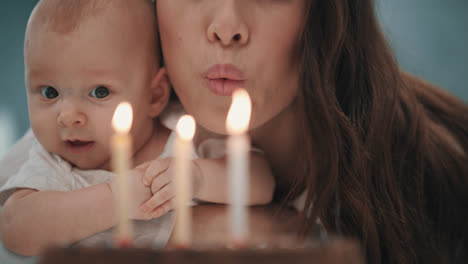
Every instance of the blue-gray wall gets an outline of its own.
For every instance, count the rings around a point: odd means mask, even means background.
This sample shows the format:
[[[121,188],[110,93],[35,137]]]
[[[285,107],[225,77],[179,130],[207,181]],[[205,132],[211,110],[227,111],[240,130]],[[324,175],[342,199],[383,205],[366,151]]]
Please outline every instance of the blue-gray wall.
[[[460,97],[466,102],[468,101],[468,0],[379,0],[377,4],[377,12],[381,20],[383,28],[401,66],[407,71],[415,74],[443,88]]]
[[[37,0],[3,0],[0,5],[0,90],[2,94],[0,97],[0,159],[9,146],[26,131],[29,125],[25,90],[24,85],[23,60],[23,49],[24,33],[29,15]]]
[[[467,47],[468,41],[468,15],[468,0],[377,0],[377,13],[382,22],[384,30],[388,37],[400,63],[404,69],[444,88],[468,102],[468,69],[467,65],[468,57]],[[0,9],[0,77],[2,96],[0,96],[0,158],[5,147],[22,135],[28,127],[26,97],[24,89],[22,50],[24,35],[24,31],[29,14],[37,0],[11,0],[2,2]],[[9,139],[5,139],[8,133],[12,134]]]

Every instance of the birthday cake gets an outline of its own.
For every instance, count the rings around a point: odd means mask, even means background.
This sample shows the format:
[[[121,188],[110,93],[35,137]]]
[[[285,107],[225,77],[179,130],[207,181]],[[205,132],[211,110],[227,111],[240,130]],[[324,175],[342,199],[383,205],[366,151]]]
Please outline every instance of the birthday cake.
[[[96,241],[110,241],[110,237],[105,237],[89,243],[82,243],[65,248],[51,248],[43,252],[39,259],[39,264],[78,263],[111,263],[115,264],[124,263],[156,263],[160,264],[171,263],[201,263],[205,264],[214,263],[241,263],[245,264],[256,263],[307,263],[356,264],[365,263],[359,241],[330,236],[319,226],[314,229],[314,233],[307,239],[298,239],[297,232],[299,224],[296,211],[283,209],[280,214],[275,205],[253,208],[249,214],[250,232],[245,244],[240,248],[232,248],[233,244],[229,234],[230,229],[229,216],[225,206],[219,205],[204,205],[193,209],[193,232],[191,248],[185,249],[177,249],[177,243],[172,239],[165,245],[155,244],[151,238],[157,235],[154,230],[164,230],[168,228],[151,228],[135,229],[135,239],[131,248],[116,248],[111,244],[96,243]],[[144,234],[150,239],[139,239],[139,234]],[[151,227],[151,223],[147,224]]]
[[[141,248],[125,248],[121,249],[105,248],[56,248],[47,250],[40,259],[39,264],[46,264],[66,263],[70,264],[87,263],[91,264],[98,263],[133,263],[137,264],[150,263],[156,263],[160,264],[171,263],[201,263],[205,264],[216,263],[241,263],[245,264],[256,263],[267,263],[271,264],[282,263],[318,263],[339,264],[343,263],[352,264],[358,264],[365,263],[358,243],[350,240],[336,240],[325,243],[321,243],[305,248],[287,249],[283,248],[279,249],[235,249],[199,250],[192,249],[176,250],[156,250]]]

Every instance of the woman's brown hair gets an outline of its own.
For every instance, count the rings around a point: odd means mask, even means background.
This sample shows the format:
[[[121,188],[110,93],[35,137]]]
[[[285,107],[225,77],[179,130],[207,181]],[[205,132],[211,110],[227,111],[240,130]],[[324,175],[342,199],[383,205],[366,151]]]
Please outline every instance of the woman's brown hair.
[[[316,0],[309,2],[304,29],[300,44],[302,67],[300,103],[304,110],[304,142],[303,154],[304,173],[296,178],[297,187],[306,184],[308,192],[306,205],[312,208],[312,217],[304,217],[304,234],[314,226],[315,218],[319,217],[329,231],[356,238],[361,241],[368,263],[467,263],[468,240],[468,107],[461,101],[438,88],[409,75],[400,70],[380,29],[374,11],[374,3],[370,0]]]

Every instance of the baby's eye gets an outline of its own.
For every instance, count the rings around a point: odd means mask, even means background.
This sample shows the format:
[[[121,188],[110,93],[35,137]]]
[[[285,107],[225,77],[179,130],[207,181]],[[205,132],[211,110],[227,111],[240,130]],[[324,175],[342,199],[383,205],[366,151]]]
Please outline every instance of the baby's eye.
[[[45,86],[41,88],[41,92],[42,96],[43,96],[47,99],[53,99],[57,97],[58,97],[59,94],[57,90],[54,88],[50,86]]]
[[[90,93],[90,96],[100,99],[102,99],[106,97],[110,94],[110,91],[107,87],[103,86],[98,86],[94,88],[93,89]]]

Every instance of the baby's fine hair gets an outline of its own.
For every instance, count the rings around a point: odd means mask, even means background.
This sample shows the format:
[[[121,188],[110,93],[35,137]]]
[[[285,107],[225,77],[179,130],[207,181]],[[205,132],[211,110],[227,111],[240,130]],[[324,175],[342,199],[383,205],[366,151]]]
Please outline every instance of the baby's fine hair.
[[[33,11],[38,19],[38,22],[43,23],[51,30],[58,33],[66,34],[74,31],[87,19],[95,17],[108,8],[114,7],[125,8],[129,5],[135,5],[140,1],[148,7],[148,14],[152,19],[154,24],[156,24],[156,18],[154,4],[153,0],[40,0]]]

